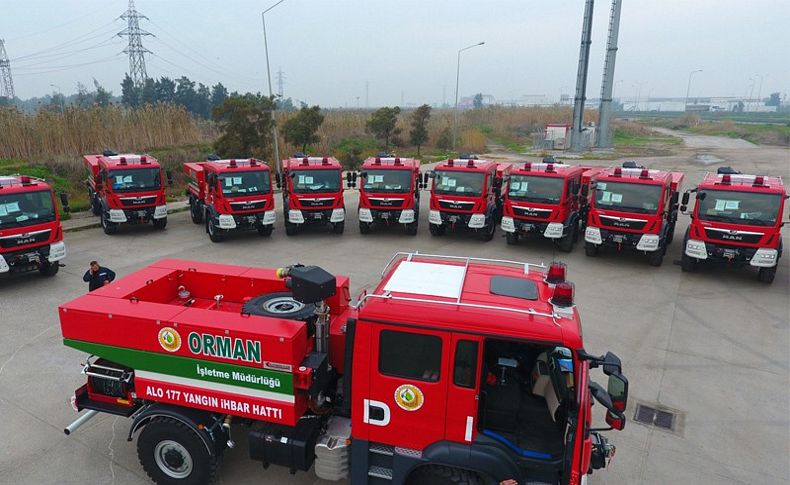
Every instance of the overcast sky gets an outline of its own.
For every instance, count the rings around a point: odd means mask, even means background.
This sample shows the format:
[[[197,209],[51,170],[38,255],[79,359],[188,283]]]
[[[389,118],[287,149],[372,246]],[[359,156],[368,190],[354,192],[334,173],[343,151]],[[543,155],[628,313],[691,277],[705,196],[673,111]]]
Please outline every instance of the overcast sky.
[[[454,0],[287,0],[266,15],[273,82],[277,92],[276,70],[285,72],[284,95],[326,106],[365,106],[367,82],[370,106],[431,103],[454,102],[457,49],[482,41],[486,44],[462,53],[460,96],[482,92],[504,100],[539,94],[555,99],[562,93],[574,92],[584,0]],[[614,97],[633,99],[640,83],[642,96],[685,96],[690,70],[704,69],[693,78],[692,95],[741,96],[748,94],[755,78],[755,97],[763,74],[762,95],[790,91],[790,0],[623,0]],[[112,36],[126,26],[118,17],[127,8],[127,0],[0,0],[0,38],[5,38],[17,96],[23,98],[59,91],[75,93],[78,81],[92,88],[94,79],[118,95],[121,80],[129,68],[124,50],[126,39]],[[155,54],[146,56],[148,77],[185,75],[206,85],[222,81],[230,90],[268,92],[260,13],[276,0],[136,0],[137,9],[151,19],[140,26],[156,36],[143,38],[143,44]],[[599,97],[611,1],[596,1],[587,97]]]

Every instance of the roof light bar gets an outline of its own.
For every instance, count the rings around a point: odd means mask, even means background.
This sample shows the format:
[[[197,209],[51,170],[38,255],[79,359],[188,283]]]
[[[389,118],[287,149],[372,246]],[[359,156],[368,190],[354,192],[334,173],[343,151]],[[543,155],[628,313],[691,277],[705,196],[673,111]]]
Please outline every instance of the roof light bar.
[[[452,159],[448,159],[447,162],[447,166],[451,167],[454,166],[454,160]]]
[[[730,185],[731,183],[731,175],[729,174],[723,174],[721,178],[721,184],[724,185]]]
[[[572,307],[574,304],[574,287],[573,283],[565,281],[557,284],[554,289],[554,293],[550,301],[554,306],[564,308]]]
[[[531,171],[532,163],[530,162],[525,162],[524,166],[524,170],[527,171]]]
[[[758,187],[760,187],[764,185],[764,176],[755,176],[753,184],[753,186]]]
[[[615,167],[613,175],[616,177],[621,177],[622,175],[622,169],[619,167]]]
[[[647,169],[642,169],[639,177],[641,179],[650,179],[649,172],[649,170]]]
[[[545,279],[546,283],[555,285],[564,282],[566,278],[567,272],[567,265],[564,263],[555,261],[550,264],[547,274]]]

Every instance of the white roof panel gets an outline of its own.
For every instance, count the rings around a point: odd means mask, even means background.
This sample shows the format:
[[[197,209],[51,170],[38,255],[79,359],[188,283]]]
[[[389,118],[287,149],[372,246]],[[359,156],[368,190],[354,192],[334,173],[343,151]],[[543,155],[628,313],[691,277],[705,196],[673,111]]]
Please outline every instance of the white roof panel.
[[[457,299],[461,293],[466,269],[462,266],[458,266],[419,262],[405,261],[400,264],[384,287],[384,291],[395,292],[400,292]]]

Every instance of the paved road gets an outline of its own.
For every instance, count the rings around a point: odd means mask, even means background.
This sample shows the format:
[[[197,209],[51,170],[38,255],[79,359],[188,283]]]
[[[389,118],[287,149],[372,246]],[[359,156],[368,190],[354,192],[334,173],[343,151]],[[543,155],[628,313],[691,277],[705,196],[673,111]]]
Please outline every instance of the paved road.
[[[346,198],[350,216],[346,234],[337,236],[322,231],[286,238],[281,222],[270,240],[250,233],[213,245],[200,228],[190,223],[187,213],[174,214],[166,231],[130,230],[109,238],[96,228],[67,234],[69,255],[59,275],[49,280],[34,275],[0,279],[0,483],[73,484],[138,484],[148,482],[136,458],[135,445],[126,441],[127,421],[110,417],[96,418],[69,438],[61,430],[75,417],[68,404],[69,395],[83,382],[79,365],[85,356],[61,345],[56,306],[86,291],[80,277],[90,259],[97,259],[123,275],[165,256],[269,267],[298,262],[318,264],[335,273],[350,275],[354,293],[377,283],[377,273],[394,252],[401,250],[545,261],[557,257],[568,263],[585,329],[586,348],[593,352],[615,351],[622,357],[631,385],[630,419],[637,402],[663,405],[681,413],[678,432],[665,432],[630,422],[623,432],[608,434],[619,450],[609,469],[595,474],[589,483],[743,483],[780,484],[790,480],[790,356],[789,292],[790,258],[782,258],[775,283],[769,287],[756,281],[755,272],[708,268],[696,274],[683,274],[674,262],[681,256],[677,239],[662,268],[649,267],[643,258],[608,255],[588,259],[579,246],[569,255],[555,252],[550,244],[538,242],[511,247],[499,236],[487,244],[470,237],[431,238],[426,228],[427,211],[423,212],[419,236],[412,237],[396,233],[361,236],[356,229],[356,194],[350,191]],[[312,473],[302,473],[291,479],[285,470],[273,467],[266,471],[247,459],[244,441],[227,454],[220,483],[267,483],[322,484]],[[693,151],[676,157],[646,161],[650,166],[680,168],[689,171],[688,187],[699,179],[704,168],[691,163]],[[760,161],[767,173],[788,173],[775,149]],[[687,222],[683,217],[676,231],[680,240]],[[737,153],[718,153],[724,159],[740,158]],[[750,149],[750,160],[761,152]]]

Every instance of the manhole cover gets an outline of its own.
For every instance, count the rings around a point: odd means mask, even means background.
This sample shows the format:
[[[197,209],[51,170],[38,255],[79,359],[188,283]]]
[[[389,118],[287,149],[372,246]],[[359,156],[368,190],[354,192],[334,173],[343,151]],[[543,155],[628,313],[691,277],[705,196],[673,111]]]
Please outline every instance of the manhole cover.
[[[678,431],[678,418],[680,413],[676,411],[657,406],[650,405],[638,402],[634,416],[634,421],[646,425],[651,426],[669,431]]]

